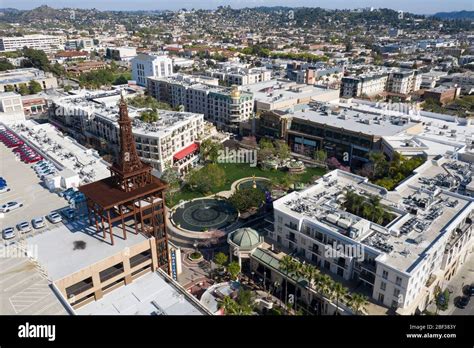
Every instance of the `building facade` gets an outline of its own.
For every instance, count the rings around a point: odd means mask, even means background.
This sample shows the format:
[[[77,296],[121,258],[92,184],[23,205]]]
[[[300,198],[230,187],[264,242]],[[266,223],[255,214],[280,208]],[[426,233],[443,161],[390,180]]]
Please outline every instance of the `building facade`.
[[[438,187],[431,191],[425,191],[430,187],[440,186],[438,173],[444,173],[442,166],[448,169],[448,176],[456,176],[460,167],[467,165],[443,160],[426,162],[409,181],[399,185],[394,192],[388,192],[383,188],[369,183],[367,178],[336,170],[327,174],[305,191],[292,193],[274,202],[274,228],[269,235],[270,239],[290,250],[295,254],[331,274],[363,286],[375,302],[400,314],[412,314],[422,312],[434,298],[437,287],[443,288],[472,252],[474,239],[472,229],[473,205],[472,199],[448,189]],[[383,207],[392,217],[386,221],[376,223],[347,211],[343,206],[347,189],[367,199],[369,194],[378,196]]]
[[[137,84],[141,86],[146,87],[147,83],[147,77],[166,77],[173,74],[173,64],[172,59],[165,55],[160,56],[148,54],[139,54],[131,60],[132,68],[132,78]]]
[[[0,52],[11,52],[23,49],[25,46],[29,48],[35,49],[42,50],[48,53],[54,52],[62,48],[64,42],[64,38],[59,36],[41,35],[24,35],[26,36],[8,37],[0,37]]]
[[[240,92],[236,86],[232,88],[226,88],[217,86],[217,79],[186,75],[176,74],[165,78],[158,78],[152,77],[148,78],[148,83],[147,87],[148,93],[159,101],[168,103],[173,107],[178,107],[183,106],[184,111],[204,114],[205,119],[215,124],[218,129],[238,133],[240,128],[240,123],[248,120],[253,116],[254,100],[252,93]]]

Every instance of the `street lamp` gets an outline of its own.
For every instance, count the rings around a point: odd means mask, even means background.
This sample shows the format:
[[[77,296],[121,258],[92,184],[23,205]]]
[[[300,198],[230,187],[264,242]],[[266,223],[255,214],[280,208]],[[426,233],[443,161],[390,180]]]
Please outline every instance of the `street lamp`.
[[[253,270],[251,273],[252,278],[252,282],[254,282],[254,276],[255,272]]]

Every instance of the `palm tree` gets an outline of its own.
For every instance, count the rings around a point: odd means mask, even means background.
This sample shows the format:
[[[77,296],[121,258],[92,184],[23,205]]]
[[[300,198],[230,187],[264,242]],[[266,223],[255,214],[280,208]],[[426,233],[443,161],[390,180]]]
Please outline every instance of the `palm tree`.
[[[348,293],[348,289],[341,284],[342,283],[335,282],[332,289],[333,293],[334,298],[335,296],[336,302],[336,310],[335,314],[338,314],[339,304],[339,299],[343,297]]]
[[[293,268],[295,277],[295,281],[294,300],[294,309],[296,310],[297,289],[299,279],[303,277],[304,279],[306,274],[305,271],[306,271],[305,264],[303,263],[301,263],[295,260],[292,261],[294,261]]]
[[[220,300],[218,304],[218,308],[223,310],[226,315],[233,315],[237,314],[238,310],[238,305],[231,297],[227,296],[224,297],[224,298]]]
[[[364,308],[368,303],[367,297],[363,295],[358,293],[355,293],[351,295],[351,299],[349,304],[350,306],[354,311],[357,316]]]
[[[386,162],[385,157],[385,155],[381,152],[372,152],[369,154],[369,158],[373,165],[373,176],[376,177],[378,176],[378,170],[381,164],[383,164],[383,162]]]
[[[322,292],[322,293],[329,297],[331,296],[331,290],[333,286],[333,282],[332,278],[328,275],[322,275],[320,281],[320,288]]]
[[[285,273],[286,274],[285,285],[285,306],[287,303],[288,291],[287,287],[288,283],[288,274],[294,271],[294,261],[292,257],[287,255],[285,255],[279,262],[279,269]]]

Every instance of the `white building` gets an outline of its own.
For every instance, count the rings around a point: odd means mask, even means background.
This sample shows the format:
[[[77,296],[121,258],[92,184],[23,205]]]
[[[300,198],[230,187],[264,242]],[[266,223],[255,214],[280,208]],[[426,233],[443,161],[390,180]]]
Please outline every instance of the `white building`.
[[[46,89],[55,88],[58,86],[56,77],[50,73],[45,73],[44,71],[34,68],[25,68],[21,69],[7,70],[0,73],[0,91],[18,91],[21,85],[26,85],[27,87],[32,80],[38,82],[42,89]]]
[[[370,74],[362,75],[355,77],[343,77],[341,82],[340,96],[346,98],[358,97],[366,95],[366,96],[371,97],[379,94],[385,91],[388,79],[388,74],[384,73]]]
[[[274,228],[268,236],[277,243],[295,252],[298,256],[335,275],[364,285],[374,301],[382,305],[395,310],[400,314],[412,314],[424,310],[433,299],[437,287],[444,289],[446,284],[466,260],[473,249],[472,221],[474,204],[472,198],[462,195],[462,180],[471,181],[472,165],[441,158],[427,162],[417,169],[414,175],[391,191],[370,183],[367,178],[337,170],[327,174],[306,190],[292,193],[274,202]],[[384,210],[391,214],[376,223],[347,211],[343,206],[347,189],[367,199],[371,196],[378,197]]]
[[[372,97],[385,92],[408,95],[420,89],[422,78],[417,70],[405,69],[379,69],[379,71],[372,72],[356,76],[343,77],[340,92],[341,97],[347,98],[365,96]]]
[[[191,112],[202,113],[206,119],[212,122],[219,129],[238,133],[241,122],[249,120],[253,116],[254,100],[252,93],[238,91],[237,85],[231,88],[220,87],[216,78],[178,74],[174,74],[165,78],[148,77],[148,94],[160,101],[169,103],[173,107],[178,107],[182,105],[186,111]]]
[[[8,37],[0,37],[0,51],[9,52],[20,50],[26,47],[35,49],[42,50],[48,53],[54,52],[62,48],[64,42],[64,38],[59,36],[43,35],[24,35],[26,36]]]
[[[25,119],[25,116],[21,97],[18,93],[12,92],[5,92],[0,94],[0,123],[10,124],[26,120]]]
[[[205,123],[203,114],[194,113],[158,110],[159,118],[157,122],[145,123],[139,119],[140,114],[147,109],[139,109],[129,106],[129,117],[133,119],[133,128],[138,154],[142,160],[148,163],[161,173],[168,168],[174,168],[184,173],[194,167],[198,160],[199,145],[196,143],[205,136]],[[53,101],[52,120],[62,126],[82,142],[90,144],[113,154],[117,154],[119,142],[118,111],[117,103],[120,97],[120,91],[84,93],[78,96],[61,97]]]
[[[165,55],[139,54],[131,60],[132,70],[132,79],[139,85],[144,87],[147,85],[146,78],[149,77],[166,77],[173,74],[173,64],[172,59]]]
[[[132,47],[108,47],[106,50],[106,57],[113,60],[122,61],[129,61],[133,59],[137,54],[136,52],[136,48]]]
[[[401,71],[392,72],[389,77],[388,81],[387,92],[389,92],[406,95],[419,90],[422,81],[422,77],[417,70],[399,70]]]
[[[212,70],[208,70],[206,74],[213,77],[216,77],[227,85],[246,85],[253,84],[270,80],[272,77],[272,71],[265,68],[250,68],[238,66],[230,65],[226,65],[218,69]]]

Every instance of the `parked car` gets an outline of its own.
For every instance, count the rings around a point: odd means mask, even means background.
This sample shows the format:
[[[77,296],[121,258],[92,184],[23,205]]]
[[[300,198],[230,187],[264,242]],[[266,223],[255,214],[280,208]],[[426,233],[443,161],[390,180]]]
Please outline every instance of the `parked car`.
[[[17,228],[20,233],[25,233],[31,231],[31,227],[29,223],[30,222],[24,221],[17,224]]]
[[[15,201],[11,201],[4,204],[0,207],[0,212],[6,213],[13,210],[17,209],[23,206],[23,204]]]
[[[467,295],[471,297],[474,296],[474,283],[473,283],[470,285],[469,286],[467,290]]]
[[[0,185],[0,193],[10,192],[9,191],[11,190],[8,186],[4,185]]]
[[[66,198],[74,193],[76,191],[72,188],[69,188],[63,191],[59,192],[59,196],[62,197]]]
[[[14,238],[16,235],[14,229],[12,227],[8,227],[8,228],[3,229],[2,233],[3,239],[7,240],[10,239]]]
[[[32,219],[32,224],[33,228],[38,229],[45,227],[45,222],[44,217],[39,217]]]
[[[466,296],[463,296],[459,298],[456,304],[457,307],[463,309],[468,305],[470,301],[470,297]]]
[[[62,221],[62,217],[56,212],[51,212],[51,213],[46,216],[46,217],[50,222],[54,224],[58,223]]]
[[[66,208],[62,210],[61,209],[61,214],[67,219],[73,219],[75,215],[75,210],[71,208]]]

